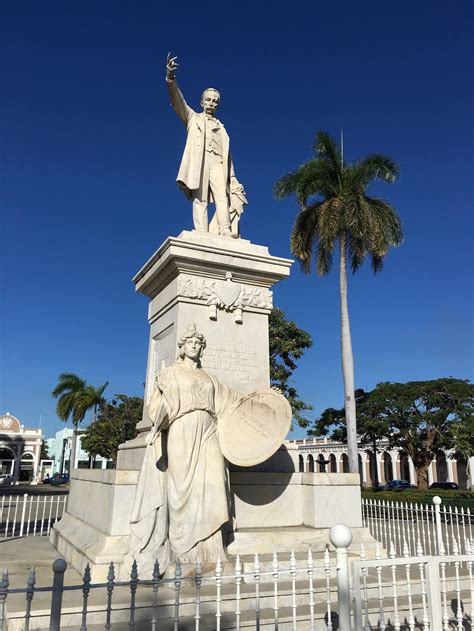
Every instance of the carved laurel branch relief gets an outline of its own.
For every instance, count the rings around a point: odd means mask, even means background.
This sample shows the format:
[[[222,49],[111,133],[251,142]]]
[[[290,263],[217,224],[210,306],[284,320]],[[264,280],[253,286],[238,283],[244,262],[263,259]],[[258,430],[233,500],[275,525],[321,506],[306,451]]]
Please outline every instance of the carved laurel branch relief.
[[[183,275],[178,278],[178,295],[192,299],[205,301],[209,308],[209,318],[216,321],[218,309],[235,313],[235,323],[243,323],[243,311],[247,308],[258,308],[271,309],[273,305],[272,298],[272,292],[266,288],[250,287],[233,281],[231,271],[225,274],[226,281],[199,278]]]

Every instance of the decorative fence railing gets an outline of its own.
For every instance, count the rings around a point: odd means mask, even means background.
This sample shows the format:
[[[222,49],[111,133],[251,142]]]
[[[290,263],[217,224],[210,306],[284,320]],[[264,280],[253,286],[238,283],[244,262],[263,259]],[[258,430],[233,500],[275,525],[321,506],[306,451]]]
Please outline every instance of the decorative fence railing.
[[[64,585],[67,563],[61,558],[53,563],[53,584],[49,587],[37,587],[35,569],[31,570],[25,588],[10,588],[8,572],[4,571],[0,585],[0,631],[8,629],[90,630],[100,628],[119,630],[175,631],[240,629],[311,630],[367,631],[374,629],[397,631],[446,631],[472,628],[474,593],[472,542],[465,542],[467,554],[459,555],[459,543],[453,538],[451,555],[425,556],[419,540],[417,546],[417,556],[410,556],[406,541],[403,547],[403,557],[396,559],[393,545],[388,559],[382,559],[380,545],[375,546],[375,559],[368,560],[363,546],[359,558],[350,563],[348,549],[353,537],[350,529],[342,525],[331,528],[330,538],[336,553],[327,549],[321,557],[310,552],[302,558],[294,553],[267,558],[257,555],[250,561],[236,557],[233,563],[217,561],[215,567],[175,563],[162,578],[157,562],[150,579],[142,580],[134,563],[128,580],[116,580],[116,568],[111,562],[106,582],[92,584],[90,568],[86,568],[82,584]],[[14,596],[23,598],[23,609],[12,615],[13,607],[6,609]]]
[[[467,544],[468,554],[460,556],[456,540],[453,540],[453,555],[424,556],[419,544],[417,557],[410,557],[406,545],[403,558],[395,558],[393,548],[389,559],[362,560],[353,563],[353,578],[354,624],[350,628],[356,631],[365,631],[373,628],[399,630],[403,628],[411,631],[417,629],[447,631],[453,629],[462,630],[472,628],[474,592],[473,557],[469,541]]]
[[[6,538],[21,537],[29,535],[49,535],[52,526],[61,518],[67,504],[67,495],[29,495],[25,493],[24,495],[4,496],[0,497],[0,538]]]
[[[327,550],[322,561],[317,563],[310,550],[305,560],[297,559],[295,554],[276,556],[267,561],[256,555],[252,563],[246,563],[237,556],[232,568],[218,560],[213,571],[204,573],[201,563],[196,563],[192,571],[177,560],[170,578],[160,578],[160,568],[156,561],[152,577],[146,581],[139,577],[136,563],[132,567],[129,580],[116,581],[116,567],[111,562],[106,582],[92,584],[90,570],[86,568],[81,585],[63,585],[67,562],[59,558],[53,565],[54,578],[52,587],[37,589],[35,570],[31,570],[25,589],[9,589],[8,573],[4,572],[0,586],[0,631],[6,631],[6,606],[12,594],[25,594],[25,606],[22,621],[24,630],[41,627],[33,608],[38,593],[51,592],[49,621],[43,621],[43,628],[58,631],[62,628],[72,628],[87,631],[89,626],[98,625],[106,629],[126,628],[138,630],[179,629],[225,629],[264,628],[267,624],[283,629],[288,623],[294,630],[304,621],[314,630],[317,618],[331,621],[335,609],[334,594],[335,567]],[[68,627],[60,622],[64,596],[72,592],[79,593],[74,616],[71,606],[67,606]],[[90,604],[93,592],[100,593],[103,605],[98,607]]]
[[[388,550],[392,545],[397,556],[402,556],[404,543],[408,546],[409,554],[415,555],[419,540],[426,555],[433,555],[440,554],[440,545],[443,544],[446,554],[452,553],[452,541],[457,540],[463,547],[465,540],[473,540],[473,529],[474,513],[468,508],[464,509],[442,504],[441,498],[435,496],[431,505],[427,504],[369,499],[362,499],[362,515],[363,525],[368,528],[372,536]]]

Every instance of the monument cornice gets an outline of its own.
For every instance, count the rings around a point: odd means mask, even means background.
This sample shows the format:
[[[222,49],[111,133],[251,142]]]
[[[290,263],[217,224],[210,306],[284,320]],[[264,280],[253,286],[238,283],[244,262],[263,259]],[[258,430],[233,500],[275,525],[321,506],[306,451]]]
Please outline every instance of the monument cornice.
[[[194,274],[203,277],[222,278],[229,270],[236,281],[269,288],[279,281],[288,276],[293,260],[271,256],[266,247],[252,244],[249,241],[193,232],[184,231],[179,237],[169,237],[151,257],[133,278],[136,290],[153,299],[175,276],[183,273]]]

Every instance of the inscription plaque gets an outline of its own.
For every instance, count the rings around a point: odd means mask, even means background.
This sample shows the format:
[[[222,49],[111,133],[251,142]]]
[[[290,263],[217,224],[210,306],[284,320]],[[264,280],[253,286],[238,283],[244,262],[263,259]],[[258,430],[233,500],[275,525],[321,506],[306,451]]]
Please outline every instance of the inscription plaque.
[[[292,415],[290,406],[286,398],[273,390],[269,389],[251,393],[241,399],[229,409],[219,421],[218,426],[219,439],[223,455],[232,463],[239,466],[252,466],[265,461],[277,451],[285,438],[290,428]]]

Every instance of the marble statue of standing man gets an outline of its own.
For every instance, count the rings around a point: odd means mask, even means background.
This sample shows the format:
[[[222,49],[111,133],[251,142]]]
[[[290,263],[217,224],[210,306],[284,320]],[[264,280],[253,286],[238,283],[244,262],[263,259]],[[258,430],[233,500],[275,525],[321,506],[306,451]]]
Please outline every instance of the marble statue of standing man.
[[[178,185],[193,204],[193,220],[195,229],[199,231],[212,232],[225,236],[239,238],[239,219],[246,201],[244,189],[235,176],[234,169],[229,149],[229,137],[223,125],[215,116],[220,100],[220,93],[214,88],[207,88],[202,95],[201,104],[203,111],[198,113],[188,106],[176,82],[177,58],[167,55],[166,80],[173,109],[186,126],[187,132],[186,144],[177,178]],[[215,202],[216,212],[210,226],[208,218],[208,204],[211,200]]]

